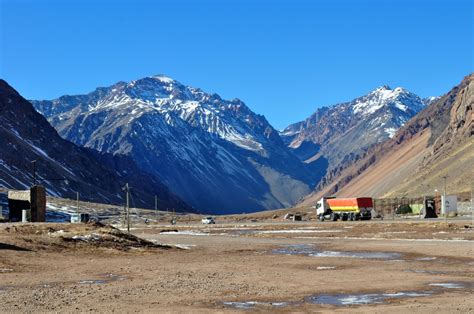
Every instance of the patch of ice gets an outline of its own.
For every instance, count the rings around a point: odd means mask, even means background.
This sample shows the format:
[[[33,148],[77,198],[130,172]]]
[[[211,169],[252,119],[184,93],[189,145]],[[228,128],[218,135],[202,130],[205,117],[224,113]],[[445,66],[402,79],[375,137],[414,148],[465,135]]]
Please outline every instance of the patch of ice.
[[[445,288],[450,289],[459,289],[464,288],[464,285],[463,285],[459,283],[431,283],[430,286],[436,286]]]
[[[0,269],[0,273],[12,272],[14,270],[9,268],[3,268],[5,269]]]
[[[160,235],[184,235],[201,236],[208,236],[211,234],[209,233],[205,233],[193,231],[176,231],[178,232],[172,231],[166,231],[164,232],[160,232]]]
[[[191,248],[191,247],[195,247],[197,245],[189,244],[172,244],[174,245],[170,245],[175,247],[178,248],[188,250],[192,249]]]
[[[80,241],[86,241],[84,242],[91,241],[98,241],[102,239],[101,235],[93,233],[94,234],[82,235],[76,235],[72,237],[73,240]]]
[[[415,260],[420,261],[430,261],[438,259],[435,257],[421,257],[423,258],[418,258]]]
[[[319,295],[310,297],[309,300],[311,303],[318,304],[327,304],[343,306],[350,305],[378,304],[385,303],[387,299],[396,298],[416,297],[429,296],[432,294],[430,293],[408,292],[399,292],[395,293],[391,293],[369,294],[349,294],[327,295]]]
[[[321,252],[316,252],[308,255],[310,256],[319,257],[336,257],[348,258],[369,259],[390,259],[397,258],[401,255],[399,253],[381,252],[355,252],[333,251],[323,251]]]
[[[336,229],[332,230],[310,230],[300,229],[294,230],[296,229],[292,229],[290,230],[270,230],[260,231],[257,233],[264,234],[271,234],[290,233],[321,233],[340,232],[345,232],[345,230]]]

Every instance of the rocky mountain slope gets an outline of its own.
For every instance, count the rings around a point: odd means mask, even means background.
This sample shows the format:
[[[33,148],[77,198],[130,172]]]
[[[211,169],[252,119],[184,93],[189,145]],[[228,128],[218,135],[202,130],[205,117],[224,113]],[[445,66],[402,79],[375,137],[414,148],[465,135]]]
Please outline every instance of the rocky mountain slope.
[[[108,153],[129,155],[143,169],[160,178],[175,193],[200,210],[222,213],[250,211],[291,206],[308,193],[322,175],[317,163],[309,165],[303,163],[291,153],[278,134],[263,116],[255,114],[240,99],[224,100],[216,94],[209,94],[199,89],[183,85],[168,77],[159,75],[130,82],[121,82],[106,88],[99,88],[87,95],[66,96],[50,101],[33,101],[35,108],[44,115],[63,137],[79,145]]]
[[[36,112],[32,105],[3,80],[0,80],[0,145],[2,149],[0,153],[0,186],[16,189],[27,189],[33,183],[33,166],[32,161],[36,160],[36,172],[37,182],[45,186],[49,194],[55,196],[75,198],[78,191],[82,200],[87,200],[119,204],[123,204],[121,187],[128,181],[134,189],[132,193],[133,201],[132,205],[151,208],[154,203],[154,194],[158,195],[160,208],[174,208],[178,210],[191,210],[191,208],[174,195],[161,183],[153,177],[137,168],[133,161],[122,156],[114,156],[103,154],[79,147],[61,138],[43,116]]]
[[[442,191],[444,183],[442,177],[447,176],[446,185],[448,193],[466,194],[470,191],[474,174],[474,115],[473,111],[474,101],[474,75],[471,74],[449,92],[435,100],[403,126],[392,139],[377,145],[371,149],[354,163],[341,170],[340,174],[322,182],[314,192],[304,200],[303,204],[308,205],[313,203],[323,195],[334,195],[345,196],[366,195],[375,197],[386,196],[408,196],[433,195],[435,190]]]
[[[400,87],[393,89],[387,86],[382,86],[363,96],[348,102],[339,104],[329,107],[318,108],[315,113],[305,120],[289,126],[280,133],[287,144],[304,160],[311,161],[321,158],[328,159],[328,172],[337,171],[344,165],[353,161],[361,154],[365,152],[374,145],[393,137],[396,131],[425,106],[420,97]],[[430,97],[426,102],[432,101]]]

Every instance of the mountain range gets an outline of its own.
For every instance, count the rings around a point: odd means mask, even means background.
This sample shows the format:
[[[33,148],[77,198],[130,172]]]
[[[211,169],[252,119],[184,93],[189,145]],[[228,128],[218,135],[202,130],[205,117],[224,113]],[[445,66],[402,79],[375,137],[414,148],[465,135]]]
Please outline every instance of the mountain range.
[[[396,131],[421,110],[431,99],[424,101],[418,96],[400,87],[393,89],[387,86],[383,86],[351,101],[317,109],[310,117],[303,121],[288,126],[281,134],[288,146],[303,160],[309,162],[320,159],[326,159],[328,164],[327,172],[332,173],[345,165],[353,162],[359,156],[375,145],[393,137]]]
[[[280,132],[276,131],[263,116],[255,113],[240,99],[225,100],[218,95],[185,85],[162,74],[127,82],[120,82],[108,87],[100,87],[85,95],[66,95],[53,100],[32,100],[30,104],[2,80],[0,96],[5,109],[2,113],[3,143],[22,150],[1,153],[0,173],[1,185],[26,188],[31,182],[31,160],[38,159],[38,176],[53,195],[70,197],[77,190],[92,200],[118,203],[123,201],[120,188],[126,181],[133,185],[138,203],[150,205],[154,194],[159,195],[161,205],[180,210],[214,213],[236,213],[312,204],[320,195],[369,196],[388,196],[428,190],[440,183],[429,176],[447,172],[452,174],[451,186],[464,186],[460,180],[469,181],[462,169],[472,163],[472,115],[472,106],[472,74],[445,96],[423,98],[403,88],[383,86],[351,101],[319,108],[305,120],[291,125]]]
[[[315,191],[305,198],[300,205],[311,205],[324,195],[334,195],[344,197],[358,195],[368,195],[374,197],[413,197],[423,195],[433,195],[437,193],[443,193],[445,188],[447,193],[454,193],[469,198],[469,192],[473,187],[474,165],[474,74],[470,74],[460,83],[443,96],[432,99],[426,107],[398,130],[392,138],[376,145],[363,154],[354,162],[344,167],[335,175],[322,180]]]
[[[311,191],[324,172],[299,160],[285,144],[277,132],[263,116],[253,113],[240,99],[224,100],[219,95],[207,93],[197,88],[186,86],[166,76],[158,75],[128,82],[119,82],[110,87],[100,88],[86,95],[66,96],[50,101],[32,101],[35,108],[48,119],[62,137],[78,145],[106,153],[126,155],[133,159],[140,168],[154,175],[167,185],[171,191],[196,208],[207,212],[224,213],[251,211],[292,206]]]
[[[0,80],[0,144],[3,148],[0,152],[0,183],[4,188],[21,189],[27,189],[35,182],[44,185],[51,196],[75,198],[78,191],[82,200],[94,201],[122,205],[124,197],[121,188],[127,181],[133,187],[141,187],[132,191],[133,201],[132,205],[151,208],[154,204],[155,195],[158,196],[160,208],[174,208],[179,211],[193,211],[192,207],[188,205],[170,192],[168,188],[152,176],[138,168],[133,161],[123,156],[113,156],[77,146],[72,143],[61,138],[53,127],[33,108],[32,104],[25,99],[4,80]]]

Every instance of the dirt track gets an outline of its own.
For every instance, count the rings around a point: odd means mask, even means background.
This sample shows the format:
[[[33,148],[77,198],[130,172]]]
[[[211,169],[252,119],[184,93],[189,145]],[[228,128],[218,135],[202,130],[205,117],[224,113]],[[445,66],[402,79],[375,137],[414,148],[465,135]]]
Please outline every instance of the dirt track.
[[[447,227],[440,223],[346,223],[271,224],[196,226],[146,226],[132,231],[137,235],[156,243],[176,244],[185,249],[153,247],[110,238],[107,246],[100,241],[65,241],[61,238],[69,234],[100,234],[99,229],[78,226],[73,230],[66,224],[44,225],[40,228],[12,229],[12,225],[0,225],[0,312],[96,311],[103,312],[154,312],[158,311],[185,312],[260,311],[303,312],[351,311],[360,312],[474,312],[473,290],[474,286],[474,230],[464,228],[465,222],[458,222]],[[339,305],[314,303],[338,300],[366,301],[376,297],[377,304]],[[432,285],[437,283],[450,284],[450,288]],[[352,295],[337,298],[339,293]]]

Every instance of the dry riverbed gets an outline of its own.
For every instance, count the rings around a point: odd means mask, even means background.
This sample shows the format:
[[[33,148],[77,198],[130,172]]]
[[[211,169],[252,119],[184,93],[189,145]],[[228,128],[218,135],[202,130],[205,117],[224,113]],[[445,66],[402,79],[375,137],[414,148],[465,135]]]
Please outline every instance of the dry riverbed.
[[[287,312],[417,312],[474,313],[474,302],[472,295],[474,288],[474,235],[468,221],[451,222],[448,226],[439,222],[398,222],[276,223],[229,223],[210,226],[193,225],[177,226],[153,225],[135,225],[130,236],[113,227],[96,224],[0,224],[0,312],[60,312],[81,311],[118,312],[155,312],[159,311],[180,312],[252,312],[256,311]]]

